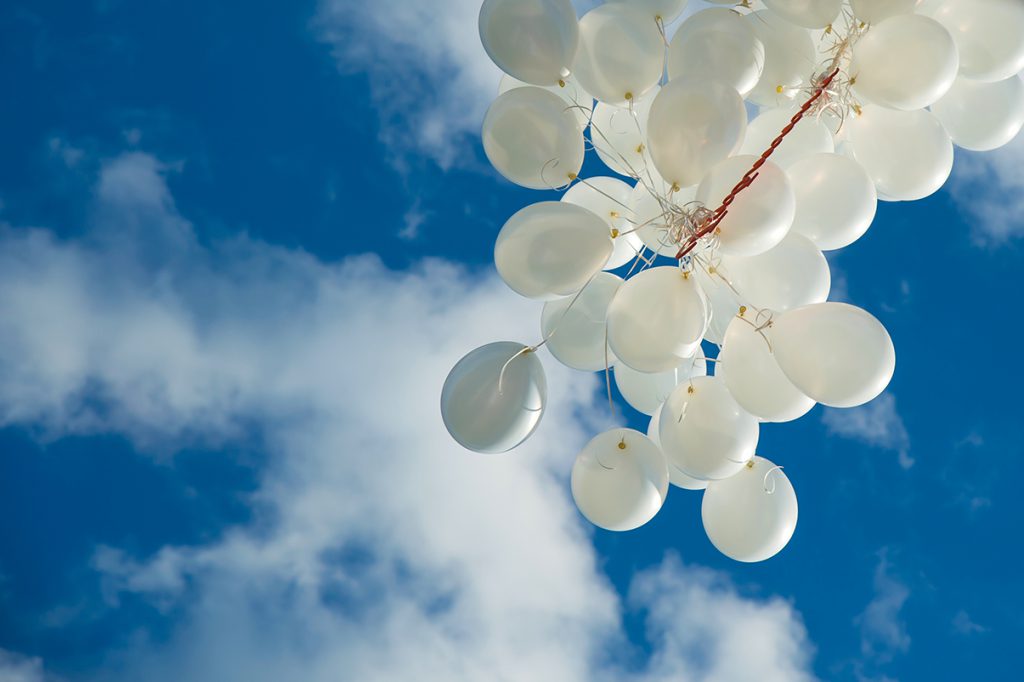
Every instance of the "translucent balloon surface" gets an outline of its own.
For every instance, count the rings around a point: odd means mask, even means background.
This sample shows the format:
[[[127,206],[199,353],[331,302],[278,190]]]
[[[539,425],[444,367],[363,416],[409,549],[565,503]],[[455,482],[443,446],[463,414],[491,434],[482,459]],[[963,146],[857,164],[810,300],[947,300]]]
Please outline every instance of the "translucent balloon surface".
[[[639,432],[629,429],[615,429],[596,436],[579,454],[572,469],[571,486],[573,497],[580,512],[594,525],[612,531],[628,531],[644,525],[657,514],[666,499],[669,482],[665,457],[655,443]]]
[[[771,558],[787,545],[795,530],[798,517],[798,504],[792,485],[781,469],[766,459],[755,457],[751,464],[729,479],[712,482],[705,491],[702,502],[702,520],[709,540],[724,555],[741,562],[759,562]]]
[[[640,177],[650,165],[650,158],[646,151],[646,127],[651,105],[659,89],[656,87],[650,92],[627,107],[622,107],[600,102],[595,106],[593,118],[591,122],[591,141],[598,156],[608,167],[618,174],[630,177]]]
[[[1018,75],[1005,80],[992,83],[981,83],[962,78],[957,79],[950,91],[931,107],[931,111],[941,122],[955,144],[963,148],[978,151],[988,151],[1004,146],[1016,137],[1024,125],[1024,83]]]
[[[820,250],[839,249],[855,242],[867,231],[875,216],[877,208],[877,193],[874,183],[863,166],[853,159],[837,154],[822,154],[809,157],[794,164],[787,170],[795,194],[796,210],[792,231],[810,238]]]
[[[579,34],[576,13],[570,0],[484,0],[478,22],[481,41],[488,55],[501,70],[519,80],[538,85],[556,85],[560,79],[568,74],[576,54]]]
[[[706,488],[708,483],[707,481],[696,479],[684,473],[676,466],[668,462],[669,478],[670,484],[680,488],[693,491],[702,490]],[[650,418],[647,432],[647,436],[656,444],[660,447],[659,434],[658,436],[659,427],[660,407]]]
[[[756,308],[767,309],[780,312],[811,303],[823,302],[828,298],[831,282],[829,265],[822,253],[808,238],[800,234],[791,232],[777,245],[764,253],[749,257],[724,255],[721,260],[720,269],[738,293],[740,298]]]
[[[693,377],[706,375],[706,361],[702,352],[698,349],[693,357],[684,361],[680,366],[664,372],[652,373],[639,372],[625,365],[619,364],[614,371],[616,385],[626,402],[639,411],[648,415],[655,415],[663,403],[677,386]]]
[[[779,366],[797,389],[817,401],[832,407],[855,407],[874,399],[886,388],[895,370],[895,351],[891,338],[882,324],[868,312],[845,303],[827,302],[806,306],[789,311],[776,318],[768,334]]]
[[[833,152],[835,148],[832,134],[826,125],[816,117],[804,117],[793,129],[771,155],[771,162],[785,170],[795,162],[814,154]],[[783,109],[769,109],[762,112],[749,124],[745,140],[740,149],[740,154],[759,156],[768,149],[781,130],[789,124],[791,119],[796,113],[796,109],[787,108]]]
[[[952,33],[960,55],[960,72],[964,77],[979,81],[992,82],[1006,79],[1024,70],[1024,3],[1019,0],[945,0],[931,15]]]
[[[742,142],[745,133],[747,116],[742,98],[734,88],[700,80],[684,80],[676,79],[662,87],[652,105],[648,121],[648,141],[650,154],[659,173],[667,182],[676,184],[681,188],[697,184],[714,165],[734,152]]]
[[[612,104],[623,104],[642,96],[659,83],[664,65],[664,49],[662,36],[654,19],[646,12],[631,4],[612,2],[595,8],[586,13],[579,21],[580,41],[573,68],[576,77],[585,90],[601,101]]]
[[[522,87],[513,89],[499,96],[491,105],[484,119],[482,138],[485,153],[496,170],[513,183],[532,189],[551,189],[568,184],[581,169],[584,157],[584,140],[575,115],[558,95],[539,87]]]
[[[540,202],[521,209],[507,221],[498,235],[495,246],[495,264],[500,275],[509,287],[518,293],[529,298],[551,299],[576,293],[606,264],[613,250],[612,239],[605,221],[589,210],[565,202]]]
[[[613,300],[608,312],[608,333],[610,346],[619,360],[637,371],[653,373],[675,369],[696,352],[704,332],[706,319],[706,303],[693,278],[687,277],[675,266],[653,267],[627,280]]]
[[[566,108],[572,111],[582,132],[589,124],[593,109],[593,98],[581,88],[574,78],[568,77],[562,81],[563,85],[546,86],[542,89],[548,90],[562,99]],[[520,87],[530,87],[531,85],[506,74],[499,83],[498,95]]]
[[[670,22],[680,15],[688,4],[688,0],[608,0],[611,2],[617,2],[631,5],[633,7],[647,13],[649,17],[660,21],[665,24]]]
[[[509,342],[497,342],[480,347],[463,357],[450,372],[442,389],[441,410],[444,423],[451,436],[464,447],[477,452],[498,453],[510,450],[528,438],[539,424],[546,404],[547,388],[543,367],[534,352],[524,352],[525,345]]]
[[[817,59],[814,45],[808,31],[785,20],[769,10],[760,10],[748,14],[745,18],[765,48],[765,65],[760,80],[748,95],[748,100],[763,106],[779,107],[791,103],[807,83]]]
[[[694,270],[694,275],[708,302],[710,313],[710,319],[705,334],[705,339],[712,343],[720,345],[724,339],[725,332],[732,319],[739,312],[740,304],[736,294],[722,274],[711,264],[698,266]]]
[[[858,19],[869,24],[876,24],[892,16],[912,13],[919,4],[919,0],[850,0],[851,8]]]
[[[677,387],[663,406],[659,421],[659,435],[662,449],[669,463],[678,467],[690,477],[705,480],[719,480],[737,473],[754,454],[758,439],[759,429],[756,419],[740,407],[728,390],[722,380],[716,377],[697,377]]]
[[[673,37],[667,54],[667,70],[669,79],[706,79],[732,87],[745,96],[757,83],[763,71],[765,56],[764,47],[748,23],[738,13],[728,9],[712,8],[697,13],[684,21]]]
[[[614,248],[611,256],[606,264],[605,269],[615,269],[633,261],[644,244],[632,229],[632,225],[628,219],[630,212],[629,204],[633,188],[624,182],[613,177],[593,177],[577,182],[562,196],[562,201],[578,205],[591,211],[604,219],[608,225]]]
[[[798,26],[806,28],[824,28],[835,20],[838,16],[843,4],[842,0],[764,0],[764,5],[785,20]]]
[[[630,200],[632,215],[632,222],[635,233],[648,248],[663,256],[673,257],[679,251],[679,245],[672,233],[670,215],[673,207],[684,207],[695,199],[696,187],[684,188],[677,192],[672,192],[670,187],[655,179],[653,186],[649,181],[640,182],[634,187]]]
[[[615,275],[601,272],[575,297],[568,297],[546,303],[542,313],[542,333],[548,349],[557,360],[568,367],[583,371],[598,371],[614,364],[615,357],[606,347],[606,318],[608,306],[623,281]]]

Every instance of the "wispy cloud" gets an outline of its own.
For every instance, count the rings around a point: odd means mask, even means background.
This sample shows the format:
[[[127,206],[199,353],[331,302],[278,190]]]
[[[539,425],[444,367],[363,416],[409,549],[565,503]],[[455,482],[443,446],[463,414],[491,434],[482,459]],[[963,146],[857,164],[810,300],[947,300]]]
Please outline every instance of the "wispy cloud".
[[[854,621],[860,627],[862,655],[871,663],[885,663],[891,661],[897,654],[909,652],[911,639],[902,616],[902,610],[910,594],[909,588],[893,574],[887,551],[883,550],[880,554],[874,577],[874,596],[865,609]]]
[[[0,649],[0,682],[44,682],[44,672],[42,660],[36,658],[30,658]]]
[[[970,616],[966,611],[961,609],[956,614],[953,619],[952,624],[953,629],[956,633],[967,636],[981,634],[988,632],[988,628],[974,622]]]
[[[872,446],[897,452],[901,467],[908,470],[915,463],[910,454],[910,438],[902,418],[897,410],[895,397],[889,393],[884,393],[871,402],[859,407],[848,409],[826,408],[822,415],[822,420],[830,434],[859,441]]]
[[[1024,174],[1020,171],[1024,160],[1024,134],[1019,136],[1006,147],[994,151],[982,153],[957,149],[957,158],[949,186],[949,191],[963,214],[970,222],[972,239],[981,247],[995,247],[1024,236]]]

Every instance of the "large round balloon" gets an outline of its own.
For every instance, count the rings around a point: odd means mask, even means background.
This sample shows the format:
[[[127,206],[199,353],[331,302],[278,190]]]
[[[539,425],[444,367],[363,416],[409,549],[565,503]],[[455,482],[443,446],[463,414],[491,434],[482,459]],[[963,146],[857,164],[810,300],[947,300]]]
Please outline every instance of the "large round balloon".
[[[528,438],[539,424],[545,407],[547,391],[545,375],[539,359],[522,344],[510,342],[497,342],[477,348],[465,356],[453,367],[444,384],[441,397],[441,410],[444,423],[451,436],[464,447],[477,452],[498,453],[510,450]]]
[[[768,422],[786,422],[794,420],[806,414],[815,404],[814,400],[799,391],[777,365],[765,336],[756,329],[763,323],[752,310],[748,310],[734,318],[728,329],[718,360],[724,368],[724,382],[737,403],[745,410],[756,417]]]
[[[795,193],[796,211],[791,231],[810,238],[820,250],[833,250],[847,246],[860,238],[867,230],[875,217],[877,206],[877,191],[871,177],[857,161],[839,154],[818,154],[802,160],[792,165],[787,172]]]
[[[737,12],[722,8],[711,8],[697,13],[683,22],[673,37],[667,55],[667,71],[670,80],[701,78],[733,87],[741,95],[745,95],[758,83],[764,67],[765,53],[764,47],[748,23]]]
[[[682,13],[688,3],[688,0],[609,0],[612,2],[627,3],[644,12],[651,18],[664,24],[668,24]]]
[[[693,491],[706,489],[708,481],[696,479],[684,473],[676,466],[668,462],[669,480],[670,484],[680,488]],[[660,447],[659,434],[658,436],[659,427],[660,407],[650,418],[647,432],[647,436],[656,444]]]
[[[551,299],[576,293],[606,264],[613,250],[613,242],[607,225],[602,218],[582,207],[562,202],[541,202],[524,207],[510,218],[499,232],[495,246],[495,264],[502,279],[517,293],[530,298]]]
[[[695,378],[678,386],[666,401],[659,416],[659,438],[662,449],[670,465],[675,465],[691,477],[704,480],[719,480],[737,473],[755,453],[759,432],[757,420],[739,406],[720,378],[704,376]]]
[[[909,111],[926,107],[935,102],[947,92],[955,79],[959,68],[958,52],[951,35],[940,23],[927,17],[911,14],[890,17],[866,32],[854,45],[849,69],[857,93],[872,102],[891,108]]]
[[[680,366],[664,372],[652,373],[639,372],[621,363],[615,367],[614,374],[616,385],[626,402],[640,412],[649,415],[655,415],[663,403],[677,386],[693,377],[706,375],[706,361],[702,351],[699,348],[693,357],[684,361]]]
[[[785,172],[769,160],[759,169],[757,179],[739,194],[729,208],[728,213],[719,225],[721,253],[750,256],[765,252],[781,242],[790,229],[795,216],[795,195]],[[710,209],[716,209],[757,160],[754,156],[742,155],[729,158],[716,165],[703,180],[697,190],[696,198]]]
[[[954,156],[952,142],[940,121],[929,110],[898,111],[877,105],[868,105],[848,123],[848,150],[870,175],[881,198],[898,201],[910,201],[924,198],[936,192],[945,182],[952,170]]]
[[[644,245],[639,237],[632,229],[632,225],[629,221],[632,187],[619,179],[610,177],[593,177],[578,182],[563,195],[562,201],[581,206],[604,218],[609,227],[614,247],[612,254],[605,266],[607,270],[615,269],[633,261]]]
[[[779,366],[797,389],[818,402],[834,407],[855,407],[874,399],[886,388],[895,370],[895,351],[891,338],[882,324],[868,312],[848,304],[836,302],[825,302],[793,309],[776,318],[768,332],[775,358]]]
[[[1024,3],[1019,0],[944,0],[933,13],[933,17],[950,31],[958,49],[960,58],[960,72],[964,77],[979,81],[992,82],[1006,79],[1024,70]]]
[[[555,358],[568,367],[583,371],[598,371],[614,364],[615,357],[606,349],[606,318],[608,306],[622,283],[621,277],[601,271],[576,297],[568,297],[546,303],[543,308],[541,325],[543,337],[547,340],[547,347]]]
[[[738,312],[741,307],[736,293],[726,280],[723,274],[718,272],[716,264],[710,263],[706,265],[699,265],[694,268],[694,275],[708,302],[710,317],[705,334],[705,339],[714,344],[722,344],[726,330],[732,319]]]
[[[632,106],[622,107],[600,102],[595,106],[591,126],[591,141],[598,156],[609,168],[618,174],[634,178],[642,176],[650,163],[650,157],[646,150],[646,129],[650,108],[659,89],[656,85],[649,93],[633,102]]]
[[[579,34],[576,13],[570,0],[484,0],[478,22],[481,41],[488,55],[501,70],[519,80],[538,85],[555,85],[568,74],[577,50]]]
[[[612,531],[628,531],[644,525],[657,514],[666,499],[669,482],[667,465],[664,456],[656,444],[639,432],[629,429],[619,428],[600,434],[590,441],[577,457],[571,473],[571,490],[577,506],[582,514],[594,525]]]
[[[657,24],[649,14],[630,4],[615,2],[598,6],[586,13],[579,21],[580,42],[573,68],[575,75],[585,90],[601,101],[612,104],[624,104],[642,96],[659,83],[664,65],[664,45],[662,35]]]
[[[719,551],[736,561],[757,562],[766,560],[777,554],[787,545],[795,530],[798,516],[798,507],[795,492],[790,482],[781,469],[766,459],[755,457],[750,464],[733,477],[709,484],[702,501],[702,520],[708,538]]]
[[[843,4],[843,0],[764,0],[765,6],[790,23],[806,28],[824,28],[835,20],[838,16]]]
[[[813,154],[835,151],[833,135],[825,124],[818,117],[803,117],[775,150],[769,159],[785,171],[794,163]],[[746,137],[738,153],[759,156],[768,149],[779,134],[786,127],[797,112],[791,108],[780,108],[764,110],[749,124]]]
[[[868,24],[876,24],[892,16],[912,13],[919,4],[921,0],[850,0],[851,9],[859,20]]]
[[[491,105],[484,119],[482,141],[486,155],[496,170],[513,183],[532,189],[551,189],[568,184],[580,171],[584,158],[584,139],[575,114],[558,95],[539,87],[522,87],[513,89],[499,96]]]
[[[948,93],[931,107],[931,111],[941,122],[955,144],[963,148],[978,151],[989,151],[1003,146],[1013,140],[1024,126],[1024,81],[1016,75],[1005,80],[992,83],[981,83],[959,77]]]
[[[574,78],[568,77],[556,85],[546,86],[542,89],[548,90],[562,99],[566,108],[572,111],[582,132],[589,124],[593,110],[593,98],[581,88]],[[532,87],[531,85],[506,74],[499,81],[498,96],[511,90],[523,87]]]
[[[806,236],[791,232],[777,245],[764,253],[749,257],[722,255],[720,270],[739,294],[740,300],[744,300],[754,307],[780,312],[811,303],[817,303],[827,300],[831,285],[830,269],[827,261],[819,249]]]
[[[738,92],[731,87],[698,79],[676,79],[663,86],[653,102],[648,119],[648,144],[653,163],[662,177],[668,182],[681,188],[697,184],[715,164],[731,155],[741,143],[745,133],[747,116],[743,101]]]
[[[748,14],[745,18],[765,48],[765,63],[761,78],[747,96],[749,100],[762,106],[778,107],[791,103],[808,83],[817,66],[818,59],[814,44],[808,31],[785,20],[771,10],[760,10]]]
[[[693,356],[699,346],[706,324],[706,303],[693,278],[672,265],[650,268],[626,281],[611,303],[608,313],[608,335],[610,347],[621,362],[640,372],[656,373],[674,369]]]

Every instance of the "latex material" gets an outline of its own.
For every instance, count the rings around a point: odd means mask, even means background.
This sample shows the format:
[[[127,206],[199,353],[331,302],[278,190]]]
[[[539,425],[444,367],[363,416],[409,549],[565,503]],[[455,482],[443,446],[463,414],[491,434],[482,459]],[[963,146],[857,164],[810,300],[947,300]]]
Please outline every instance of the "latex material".
[[[576,53],[579,35],[576,13],[570,0],[484,0],[479,16],[478,25],[481,41],[487,54],[501,70],[519,80],[537,85],[557,85],[559,79],[568,75]]]
[[[567,77],[562,81],[565,85],[544,86],[543,88],[562,98],[566,108],[574,114],[581,131],[589,125],[594,105],[593,98],[580,87],[577,81],[571,77]],[[498,95],[520,87],[528,87],[532,85],[505,74],[499,83]]]
[[[608,225],[613,241],[613,252],[604,268],[609,270],[617,268],[633,261],[643,245],[639,237],[631,230],[632,226],[627,220],[630,212],[629,205],[632,189],[627,183],[612,177],[592,177],[574,184],[562,197],[561,201],[578,205],[591,211],[604,219]]]
[[[806,28],[824,28],[838,17],[843,4],[842,0],[763,0],[765,6],[790,23]]]
[[[703,480],[699,480],[689,476],[671,463],[667,463],[668,467],[670,484],[682,489],[694,491],[706,489],[708,482]],[[660,411],[660,405],[659,410],[655,412],[649,421],[647,432],[647,436],[660,447],[660,443],[658,435]]]
[[[583,371],[599,371],[615,364],[615,356],[608,350],[606,354],[605,323],[608,306],[624,280],[610,273],[601,272],[585,287],[573,304],[573,296],[546,303],[543,308],[541,325],[543,338],[547,339],[547,348],[558,361],[571,368]]]
[[[613,372],[617,388],[627,403],[640,412],[654,416],[677,385],[693,377],[706,375],[707,364],[702,352],[698,350],[692,358],[685,360],[677,367],[664,372],[652,373],[639,372],[625,365],[619,364]]]
[[[965,77],[978,81],[993,82],[1006,79],[1024,70],[1024,3],[1019,0],[946,0],[931,13],[933,17],[950,31],[957,46],[960,58],[960,73]]]
[[[732,319],[738,312],[740,304],[736,295],[720,274],[710,272],[702,267],[697,267],[694,271],[694,276],[708,301],[710,313],[710,319],[705,334],[705,340],[715,344],[722,344],[726,330]]]
[[[1018,75],[1011,78],[993,83],[982,83],[959,78],[947,94],[932,106],[931,111],[938,118],[956,145],[974,151],[989,151],[1004,146],[1015,138],[1024,126],[1024,83]]]
[[[794,163],[814,154],[833,152],[835,148],[832,134],[822,121],[813,116],[803,118],[786,137],[770,157],[770,161],[786,171]],[[748,126],[746,137],[738,153],[759,157],[772,143],[796,113],[796,109],[786,108],[784,109],[771,109],[761,112]]]
[[[809,32],[805,29],[788,22],[769,10],[759,10],[746,15],[745,19],[765,48],[765,63],[761,78],[747,96],[750,101],[763,106],[777,107],[791,104],[805,85],[817,62],[816,51]]]
[[[664,65],[664,49],[662,36],[655,21],[647,13],[631,4],[613,2],[596,7],[585,14],[579,21],[580,41],[573,68],[576,77],[584,89],[600,101],[612,104],[622,104],[641,97],[658,84]]]
[[[666,207],[656,198],[652,194],[643,183],[639,183],[634,187],[630,200],[634,228],[637,235],[646,246],[660,255],[672,257],[678,252],[679,244],[673,240],[669,228],[669,220],[666,214]],[[671,192],[671,188],[662,182],[655,180],[655,188],[661,197],[671,197],[670,204],[679,207],[684,207],[695,198],[696,187],[684,188],[677,192]]]
[[[664,25],[667,24],[679,16],[684,10],[688,4],[688,0],[608,0],[613,3],[615,2],[627,4],[646,13],[650,18],[662,21]]]
[[[820,250],[830,250],[842,248],[858,240],[870,226],[877,211],[877,191],[871,177],[857,161],[839,154],[821,154],[809,157],[796,163],[787,170],[795,194],[796,210],[792,231],[810,238]]]
[[[777,245],[764,253],[749,257],[723,255],[719,268],[739,294],[739,298],[754,307],[780,312],[811,303],[826,301],[830,292],[831,280],[829,265],[822,253],[808,238],[798,233],[791,232]]]
[[[629,177],[638,177],[650,166],[650,158],[646,150],[646,136],[647,122],[651,105],[659,89],[656,85],[651,91],[628,107],[615,106],[602,102],[597,103],[591,123],[591,141],[598,156],[610,169],[619,174]]]
[[[742,95],[749,93],[757,83],[763,71],[765,58],[764,46],[741,15],[729,9],[711,8],[697,13],[683,22],[673,37],[667,55],[667,70],[669,79],[705,79],[733,87]]]

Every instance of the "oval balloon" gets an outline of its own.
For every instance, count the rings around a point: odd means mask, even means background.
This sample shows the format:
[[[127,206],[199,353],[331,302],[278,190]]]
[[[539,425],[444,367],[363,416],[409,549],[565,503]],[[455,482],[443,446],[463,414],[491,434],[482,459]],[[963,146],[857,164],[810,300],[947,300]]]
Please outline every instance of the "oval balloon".
[[[614,371],[616,386],[628,404],[638,411],[648,415],[655,415],[663,403],[677,386],[693,377],[706,375],[706,361],[702,351],[699,348],[693,357],[684,361],[680,366],[664,372],[652,373],[639,372],[625,365],[619,364]]]
[[[854,407],[873,400],[886,388],[895,370],[895,351],[891,338],[882,324],[868,312],[848,304],[836,302],[824,302],[793,309],[776,318],[768,332],[775,358],[779,366],[796,388],[818,402],[833,407]]]
[[[650,108],[659,88],[655,87],[652,91],[637,100],[629,107],[621,107],[600,102],[595,107],[591,125],[591,141],[598,156],[610,169],[621,175],[636,178],[643,175],[650,162],[646,146],[646,129]]]
[[[548,349],[557,360],[568,367],[582,371],[599,371],[614,364],[615,357],[606,347],[606,318],[608,306],[624,280],[610,273],[600,272],[582,290],[577,297],[569,297],[545,303],[542,314],[542,334]]]
[[[481,41],[487,54],[501,70],[519,80],[536,85],[551,86],[569,74],[577,49],[579,34],[576,12],[570,0],[484,0],[479,16],[478,25]]]
[[[825,124],[816,117],[804,117],[792,130],[775,150],[769,159],[785,171],[795,162],[817,153],[829,153],[835,150],[833,135]],[[790,122],[791,118],[797,113],[795,109],[765,109],[748,126],[747,134],[739,153],[758,157],[769,148],[775,139]]]
[[[456,441],[467,449],[484,453],[498,453],[510,450],[524,441],[533,433],[540,421],[546,404],[547,388],[543,368],[535,353],[526,351],[526,345],[510,342],[497,342],[480,347],[466,355],[453,367],[444,384],[441,397],[441,414],[447,430]]]
[[[614,2],[598,6],[586,13],[579,21],[580,41],[573,68],[575,75],[585,90],[601,101],[611,104],[623,104],[641,97],[659,83],[664,65],[664,43],[658,25],[649,14],[630,4]]]
[[[706,489],[708,481],[699,480],[689,476],[672,464],[668,462],[669,478],[670,484],[680,488],[693,491]],[[656,444],[660,447],[660,442],[658,437],[660,410],[660,405],[659,409],[654,413],[649,421],[647,432],[647,436]]]
[[[710,313],[710,319],[704,337],[709,342],[720,345],[723,343],[725,332],[733,317],[738,313],[740,306],[736,293],[729,285],[713,264],[705,267],[695,267],[694,274],[696,279],[707,300]]]
[[[754,454],[758,439],[759,429],[757,420],[738,405],[721,379],[714,377],[696,377],[675,389],[663,406],[659,421],[659,435],[661,446],[670,466],[674,465],[691,477],[704,480],[719,480],[733,475],[742,469]]]
[[[581,131],[586,129],[589,124],[593,110],[593,98],[581,88],[576,80],[572,77],[568,77],[559,84],[542,88],[562,98],[566,108],[574,114]],[[516,88],[533,86],[506,74],[499,83],[498,96]]]
[[[571,473],[571,490],[578,509],[594,525],[610,531],[628,531],[644,525],[657,514],[665,500],[669,484],[667,467],[664,456],[658,447],[644,435],[631,429],[619,428],[599,434],[578,455]]]
[[[797,499],[792,485],[781,469],[766,459],[755,457],[750,465],[729,479],[712,482],[705,491],[702,502],[702,521],[709,540],[722,553],[732,559],[743,562],[758,562],[766,560],[777,554],[787,545],[795,530],[798,516]]]
[[[796,211],[791,231],[809,237],[820,250],[839,249],[855,242],[867,231],[875,216],[877,208],[877,191],[871,177],[857,161],[839,154],[819,154],[804,159],[792,165],[787,172],[795,193]]]
[[[672,265],[650,268],[627,280],[611,303],[608,313],[608,335],[610,347],[621,362],[638,371],[652,373],[672,370],[694,355],[703,335],[707,314],[705,300],[693,279]]]
[[[829,265],[821,251],[807,238],[800,234],[791,232],[777,245],[764,253],[748,257],[722,255],[719,269],[739,294],[739,298],[756,308],[781,312],[804,305],[826,301],[830,292],[831,280]]]
[[[610,2],[628,3],[635,8],[645,12],[649,17],[661,22],[663,25],[669,23],[680,15],[688,4],[688,0],[610,0]]]
[[[1019,76],[1013,76],[1008,79],[992,83],[981,83],[962,78],[958,78],[948,93],[931,107],[932,113],[938,118],[956,145],[974,151],[990,151],[1006,145],[1016,137],[1024,126],[1024,83]]]
[[[572,204],[560,202],[539,202],[525,207],[509,218],[498,235],[495,246],[495,264],[501,277],[511,289],[528,298],[551,299],[574,294],[585,286],[592,276],[604,267],[613,250],[612,239],[606,223],[593,212]]]
[[[892,16],[912,13],[920,3],[920,0],[850,0],[851,9],[859,20],[869,24],[876,24]]]
[[[1024,4],[1018,0],[944,0],[931,15],[950,31],[958,49],[960,60],[960,74],[973,80],[988,82],[1004,80],[1024,70]]]
[[[584,159],[584,141],[574,113],[558,95],[539,87],[522,87],[513,89],[499,96],[491,105],[484,119],[482,141],[487,158],[500,174],[515,184],[532,189],[553,189],[565,185],[578,175]]]
[[[732,87],[743,97],[755,86],[760,78],[764,67],[765,53],[764,46],[741,15],[729,9],[713,8],[696,13],[683,22],[673,37],[667,55],[667,72],[670,80],[701,78]]]
[[[624,182],[613,177],[593,177],[578,181],[562,197],[562,201],[586,208],[604,219],[608,225],[614,248],[611,256],[605,266],[605,270],[611,270],[632,262],[643,247],[643,243],[632,229],[628,219],[633,188]]]
[[[765,48],[765,60],[762,75],[757,84],[746,96],[749,100],[762,106],[779,107],[789,105],[808,83],[818,59],[810,33],[805,29],[786,21],[770,10],[759,10],[746,15],[745,19]]]
[[[837,18],[842,8],[843,0],[764,0],[764,5],[790,23],[806,28],[824,28]]]

